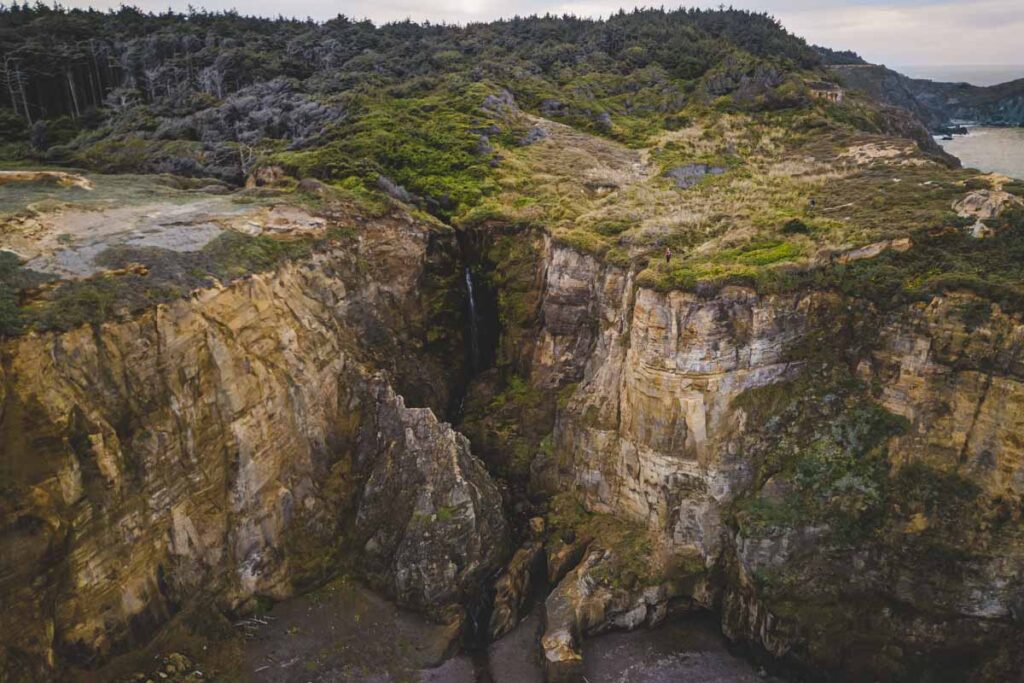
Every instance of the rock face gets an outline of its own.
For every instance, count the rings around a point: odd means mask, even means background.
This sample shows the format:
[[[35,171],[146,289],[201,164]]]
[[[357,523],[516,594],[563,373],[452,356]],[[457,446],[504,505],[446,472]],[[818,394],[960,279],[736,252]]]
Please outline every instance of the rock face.
[[[50,676],[65,663],[89,664],[145,640],[183,604],[200,598],[225,610],[244,609],[257,596],[281,598],[346,561],[374,568],[400,603],[438,613],[474,591],[479,577],[497,566],[508,542],[496,489],[465,443],[430,412],[446,408],[455,382],[447,347],[462,340],[427,338],[435,326],[437,283],[459,276],[452,233],[396,214],[366,226],[360,240],[269,274],[257,275],[149,311],[130,321],[78,328],[62,335],[27,335],[6,343],[0,379],[0,461],[4,491],[0,508],[0,642],[0,673]],[[367,526],[386,512],[390,515],[374,548],[367,548]],[[406,408],[406,399],[427,407]]]
[[[489,636],[494,642],[513,629],[520,620],[522,608],[533,583],[539,579],[538,575],[543,573],[544,558],[543,545],[538,541],[530,541],[516,551],[502,574],[496,582],[494,604],[489,623]]]
[[[358,457],[373,464],[365,484],[356,519],[356,536],[363,545],[370,574],[401,603],[429,611],[455,604],[472,594],[485,577],[497,571],[505,558],[508,533],[502,511],[501,496],[479,460],[470,453],[468,440],[445,424],[439,424],[431,409],[407,409],[401,397],[385,384],[377,390],[376,413],[364,429]]]
[[[991,237],[995,232],[983,222],[997,217],[1008,208],[1022,205],[1021,200],[1009,193],[1003,191],[989,190],[978,190],[970,193],[962,199],[955,202],[952,207],[962,218],[972,219],[976,221],[966,229],[974,238]]]
[[[208,600],[223,610],[245,609],[257,597],[283,598],[344,564],[360,567],[397,602],[457,624],[460,606],[479,600],[484,582],[500,574],[488,630],[497,635],[514,627],[531,584],[550,582],[541,646],[551,678],[577,673],[583,637],[610,629],[653,624],[678,609],[715,609],[726,634],[781,659],[840,680],[890,680],[934,674],[981,680],[1008,680],[1023,667],[1024,541],[1020,526],[1024,496],[1024,323],[977,296],[956,293],[886,308],[824,290],[765,296],[737,286],[703,294],[638,288],[633,274],[522,229],[477,248],[489,260],[502,328],[497,366],[476,381],[488,387],[484,418],[463,426],[523,498],[548,499],[547,520],[531,520],[532,535],[507,565],[510,540],[498,489],[461,435],[439,420],[463,382],[459,310],[462,273],[452,232],[397,214],[365,225],[358,238],[293,264],[151,310],[132,320],[6,342],[0,374],[0,523],[0,634],[4,646],[1,673],[28,671],[45,678],[68,662],[89,664],[141,643],[189,600]]]
[[[631,274],[550,242],[545,249],[537,334],[529,365],[532,384],[561,393],[549,453],[539,453],[531,469],[535,490],[574,492],[589,511],[639,523],[660,539],[658,553],[698,556],[723,576],[698,603],[720,606],[725,632],[787,660],[853,680],[944,669],[995,681],[1020,666],[1024,561],[1020,517],[1024,385],[1020,363],[1022,323],[973,296],[952,294],[921,305],[883,310],[824,291],[765,297],[737,287],[708,296],[634,288]],[[573,666],[582,635],[614,626],[633,627],[589,603],[597,585],[582,580],[590,552],[549,597],[544,647],[548,661]],[[611,599],[628,601],[629,591],[612,582]],[[668,596],[695,599],[693,585]],[[796,400],[793,414],[781,409]]]
[[[579,564],[560,581],[544,602],[545,629],[540,641],[548,681],[578,681],[582,665],[582,642],[584,638],[615,629],[628,630],[659,625],[671,612],[679,613],[699,606],[689,596],[710,597],[702,585],[691,585],[684,588],[688,595],[684,598],[682,588],[668,581],[645,585],[638,584],[627,586],[611,585],[600,576],[603,567],[614,560],[614,551],[595,544],[589,548]],[[709,608],[711,603],[704,603],[703,608]]]
[[[63,187],[76,187],[86,190],[93,190],[91,182],[81,175],[55,171],[1,171],[0,176],[0,186],[15,183],[53,182]]]

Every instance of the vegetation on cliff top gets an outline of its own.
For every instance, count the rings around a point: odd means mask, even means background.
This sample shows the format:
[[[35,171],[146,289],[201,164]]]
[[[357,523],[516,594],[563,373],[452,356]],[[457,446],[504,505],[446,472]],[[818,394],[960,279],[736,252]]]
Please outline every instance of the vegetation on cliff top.
[[[195,290],[233,281],[253,273],[272,271],[288,261],[306,257],[315,251],[350,241],[355,234],[353,224],[356,219],[379,208],[362,202],[360,197],[338,190],[328,190],[315,196],[297,194],[290,197],[292,202],[305,203],[328,215],[338,214],[326,230],[296,237],[254,236],[227,229],[197,251],[176,251],[159,247],[119,245],[107,247],[93,259],[102,270],[99,274],[79,279],[63,279],[27,268],[13,251],[0,251],[0,336],[11,336],[28,331],[64,331],[83,324],[97,324],[180,298]]]
[[[322,24],[205,13],[148,15],[130,8],[108,13],[15,5],[0,11],[10,30],[1,36],[13,88],[1,93],[0,137],[10,158],[76,163],[104,171],[156,171],[239,182],[260,166],[275,165],[297,178],[315,177],[361,193],[389,195],[462,227],[499,223],[542,227],[563,243],[639,270],[638,283],[655,288],[712,291],[723,284],[744,284],[769,292],[825,282],[845,288],[892,289],[893,276],[882,267],[835,269],[836,256],[875,242],[962,227],[950,204],[965,194],[975,174],[949,167],[913,117],[849,93],[841,104],[815,100],[807,83],[830,78],[824,65],[833,55],[808,46],[767,16],[735,10],[638,10],[599,21],[567,17],[529,17],[461,27],[396,23],[379,27],[341,17]],[[909,293],[956,283],[1016,301],[1013,265],[989,253],[963,242],[950,251],[953,273],[916,272],[898,285]],[[924,262],[916,245],[908,258]]]

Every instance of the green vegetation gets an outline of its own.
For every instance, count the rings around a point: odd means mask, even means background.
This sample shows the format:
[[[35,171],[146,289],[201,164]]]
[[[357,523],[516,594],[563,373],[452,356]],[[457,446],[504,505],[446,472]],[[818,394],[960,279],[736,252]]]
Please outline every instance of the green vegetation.
[[[19,259],[16,254],[0,250],[0,336],[9,336],[21,330],[22,324],[22,315],[18,301],[18,291],[31,285],[33,281],[46,278],[35,277],[21,268]]]
[[[28,99],[38,102],[41,126],[31,126],[15,100],[0,124],[0,140],[13,145],[31,131],[34,158],[67,159],[101,171],[158,170],[238,182],[260,165],[276,164],[294,176],[327,179],[375,201],[385,192],[462,228],[497,225],[541,227],[563,244],[639,270],[638,283],[654,288],[710,291],[727,284],[749,285],[765,293],[821,284],[855,292],[879,280],[885,297],[965,286],[1002,299],[1015,299],[1019,273],[1009,260],[962,245],[947,245],[942,273],[921,272],[934,252],[884,255],[877,264],[834,267],[827,256],[895,237],[928,235],[961,225],[949,205],[984,180],[943,164],[916,123],[851,92],[841,105],[810,99],[805,82],[830,78],[822,63],[831,54],[811,48],[765,16],[735,10],[635,11],[596,21],[565,17],[531,17],[458,28],[401,23],[378,27],[340,17],[323,25],[205,13],[146,15],[129,8],[113,13],[17,6],[0,11],[17,30],[12,48]],[[95,69],[97,45],[107,54],[132,56],[148,79],[131,91],[116,58]],[[665,173],[695,163],[724,168],[681,190]],[[528,313],[530,302],[500,286],[509,322]],[[898,282],[888,264],[916,259],[913,275]],[[180,48],[171,54],[157,47],[172,36]],[[74,36],[91,35],[88,50]]]
[[[72,150],[51,150],[47,158],[51,161],[66,161],[104,173],[131,173],[170,159],[180,160],[187,159],[196,164],[203,159],[203,148],[200,143],[186,140],[178,141],[156,140],[133,133],[129,133],[122,136],[107,137],[86,143]]]
[[[546,519],[548,534],[548,553],[559,550],[566,542],[582,544],[591,549],[601,549],[609,552],[589,573],[590,578],[604,585],[617,589],[634,590],[668,581],[677,582],[685,594],[687,586],[706,576],[707,570],[699,554],[672,554],[655,552],[659,545],[657,534],[639,523],[613,515],[588,512],[579,498],[572,492],[562,492],[549,499]]]
[[[209,274],[223,280],[239,277],[248,273],[271,270],[284,260],[291,260],[308,255],[315,244],[315,239],[309,238],[285,241],[261,235],[253,237],[234,232],[225,232],[209,243],[203,250],[208,260],[207,270]],[[336,239],[341,235],[335,233],[325,236],[325,240]]]
[[[330,141],[309,150],[276,152],[267,158],[268,163],[277,163],[299,177],[320,177],[326,179],[359,178],[372,187],[383,174],[414,194],[428,198],[435,213],[448,218],[478,204],[495,186],[489,175],[490,155],[479,153],[480,135],[474,132],[496,126],[496,121],[486,116],[480,105],[487,96],[496,94],[498,89],[476,84],[470,86],[447,88],[424,96],[407,98],[361,97],[352,104],[361,112],[352,122],[335,126],[328,135]]]
[[[778,492],[747,497],[737,507],[737,521],[743,533],[752,536],[771,534],[781,529],[825,523],[843,540],[852,541],[877,530],[887,502],[889,466],[885,444],[889,437],[903,433],[907,426],[906,421],[885,411],[877,405],[855,395],[843,398],[836,394],[814,397],[835,405],[835,414],[827,429],[821,427],[794,435],[785,434],[760,455],[759,480],[762,486],[770,481]],[[792,404],[796,386],[785,385],[750,391],[740,399],[739,405],[763,403],[777,411],[782,395]],[[769,428],[792,415],[792,406],[788,406],[768,419]],[[805,413],[810,408],[804,404],[795,417],[806,420]],[[769,395],[757,396],[762,391]]]
[[[983,551],[996,535],[1012,533],[1017,504],[983,495],[980,487],[956,471],[927,462],[891,463],[887,445],[891,438],[907,435],[909,425],[905,419],[887,412],[868,397],[868,391],[839,367],[817,361],[793,381],[749,390],[735,399],[734,406],[747,412],[749,427],[745,456],[756,464],[754,487],[734,504],[735,523],[746,537],[770,537],[791,529],[822,527],[832,547],[871,544],[888,547],[887,552],[919,554],[923,557],[949,557],[974,550]],[[797,570],[791,567],[765,580],[782,593],[789,589],[785,577]]]
[[[503,386],[495,394],[475,395],[467,405],[459,429],[467,434],[473,444],[474,452],[484,458],[492,471],[507,479],[521,483],[527,482],[530,475],[530,465],[537,454],[545,450],[544,441],[547,437],[550,450],[550,434],[554,418],[554,403],[551,396],[508,369],[502,378]]]
[[[806,273],[797,282],[802,285],[831,286],[851,295],[868,299],[881,306],[888,307],[916,300],[927,300],[936,295],[960,289],[967,290],[999,304],[1004,311],[1024,312],[1024,209],[1010,209],[998,220],[988,222],[997,228],[995,236],[985,239],[972,238],[960,229],[952,228],[916,231],[911,235],[915,247],[905,252],[888,251],[875,258]]]
[[[19,7],[0,10],[19,31],[17,65],[44,112],[42,128],[30,125],[15,101],[0,123],[0,141],[12,144],[31,131],[35,158],[68,159],[104,171],[157,170],[238,181],[258,165],[277,164],[292,176],[325,179],[380,207],[385,192],[464,229],[502,227],[489,258],[502,266],[484,274],[499,297],[500,323],[506,331],[522,328],[535,312],[533,268],[541,228],[561,243],[638,271],[637,283],[660,290],[681,289],[709,293],[727,284],[750,286],[763,293],[829,287],[888,307],[956,288],[970,289],[1010,310],[1024,310],[1020,212],[1013,209],[991,224],[998,236],[989,240],[968,239],[950,205],[973,188],[992,187],[992,181],[946,165],[899,134],[916,134],[917,128],[861,96],[850,94],[841,105],[809,99],[804,81],[826,79],[821,55],[765,17],[733,10],[618,13],[606,21],[537,17],[458,28],[401,23],[378,28],[342,17],[322,25],[203,13],[151,16],[127,9],[107,14]],[[60,329],[174,298],[207,278],[229,279],[303,254],[311,246],[230,238],[209,247],[185,277],[155,285],[139,276],[59,286],[27,307],[16,305],[18,285],[6,274],[0,296],[0,329]],[[123,92],[121,66],[85,74],[92,57],[64,37],[88,32],[112,54],[136,54],[153,81],[141,91]],[[85,107],[53,96],[51,54],[38,48],[45,35],[49,42],[69,43],[60,67],[71,74]],[[863,245],[910,237],[912,249],[847,263],[842,256]],[[697,163],[726,169],[682,189],[665,173]],[[429,301],[437,323],[427,342],[443,340],[441,326],[451,322],[454,300],[439,294]],[[183,33],[204,39],[172,56],[154,48],[156,37]],[[227,41],[246,34],[245,47],[199,47],[210,34]],[[316,206],[318,195],[296,193],[293,200]]]

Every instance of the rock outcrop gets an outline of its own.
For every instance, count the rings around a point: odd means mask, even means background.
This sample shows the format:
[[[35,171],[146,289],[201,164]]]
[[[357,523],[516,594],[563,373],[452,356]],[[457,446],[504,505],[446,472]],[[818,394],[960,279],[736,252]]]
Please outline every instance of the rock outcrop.
[[[368,462],[372,468],[363,488],[356,519],[356,535],[363,547],[369,576],[402,604],[428,611],[457,604],[475,593],[485,578],[499,570],[507,552],[508,535],[499,491],[479,460],[470,453],[468,440],[437,419],[429,408],[407,409],[401,397],[385,384],[377,389],[376,412],[364,427],[357,458]]]
[[[666,595],[721,609],[724,631],[782,659],[848,680],[951,668],[992,681],[1019,665],[1024,551],[1019,539],[1022,397],[1020,320],[971,295],[949,294],[922,305],[885,310],[827,291],[765,296],[734,286],[706,296],[636,288],[631,273],[548,241],[544,248],[536,338],[528,353],[530,383],[559,398],[549,449],[539,448],[531,468],[533,490],[572,492],[589,512],[635,523],[658,539],[656,554],[698,558],[718,579],[693,582]],[[630,596],[657,583],[584,579],[597,544],[555,589],[548,601],[543,649],[554,668],[573,670],[580,637],[606,628],[636,626],[619,611],[594,608],[593,595],[609,596],[603,603],[636,606]],[[686,561],[686,576],[699,576]]]
[[[257,597],[280,599],[345,565],[373,567],[398,602],[440,615],[477,590],[480,576],[496,569],[508,544],[498,491],[463,439],[433,416],[446,407],[460,375],[432,354],[462,340],[428,338],[438,324],[435,282],[458,272],[452,231],[396,215],[366,225],[359,239],[266,274],[258,274],[155,308],[131,320],[75,329],[64,334],[26,335],[5,343],[0,378],[0,463],[4,493],[0,507],[1,672],[49,678],[65,664],[92,665],[126,647],[139,646],[185,603],[203,599],[223,610],[246,610]],[[368,524],[378,530],[369,549]]]
[[[932,130],[947,125],[953,121],[968,121],[981,124],[998,125],[1021,125],[1024,121],[1024,78],[992,86],[977,86],[966,83],[950,83],[910,78],[879,65],[838,65],[830,67],[847,87],[865,92],[876,100],[908,110]]]
[[[32,183],[49,182],[57,184],[63,187],[75,187],[86,190],[93,190],[93,185],[88,179],[81,175],[57,171],[0,171],[0,186],[16,183]]]

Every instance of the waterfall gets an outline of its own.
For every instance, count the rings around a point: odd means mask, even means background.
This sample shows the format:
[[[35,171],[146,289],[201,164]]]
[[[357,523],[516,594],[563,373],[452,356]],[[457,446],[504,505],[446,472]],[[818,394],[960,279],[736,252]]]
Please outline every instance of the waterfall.
[[[481,363],[480,351],[479,328],[478,317],[471,272],[469,266],[464,269],[464,277],[468,296],[469,314],[470,370],[474,374],[479,371]]]

